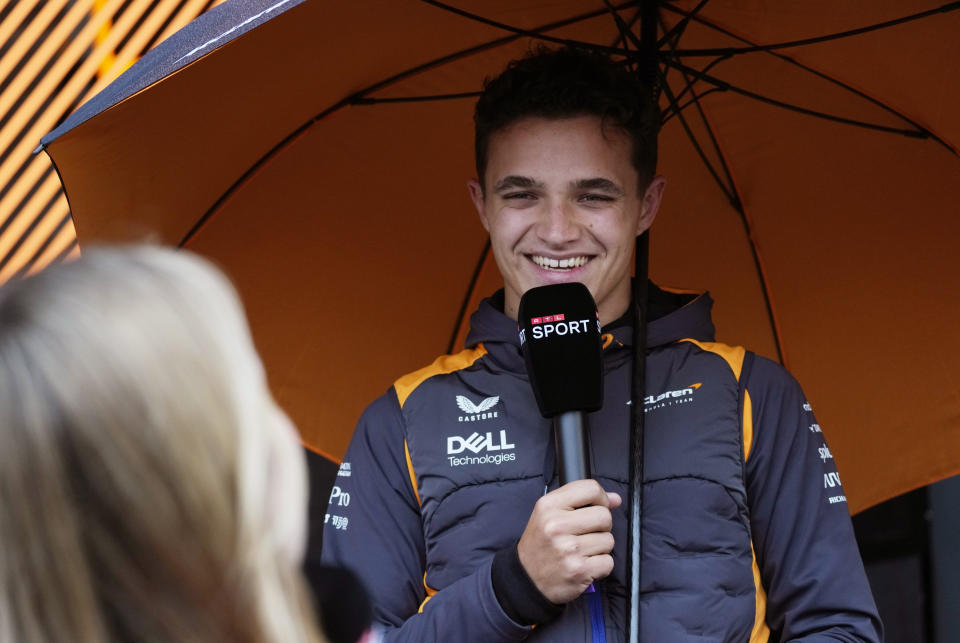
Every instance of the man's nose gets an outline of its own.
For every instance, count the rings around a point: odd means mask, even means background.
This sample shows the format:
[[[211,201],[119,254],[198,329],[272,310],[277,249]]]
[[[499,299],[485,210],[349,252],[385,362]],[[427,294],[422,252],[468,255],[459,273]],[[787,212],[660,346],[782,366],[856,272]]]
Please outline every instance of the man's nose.
[[[537,225],[537,234],[544,241],[552,245],[563,245],[575,240],[580,236],[580,226],[573,206],[564,200],[550,200],[542,210]]]

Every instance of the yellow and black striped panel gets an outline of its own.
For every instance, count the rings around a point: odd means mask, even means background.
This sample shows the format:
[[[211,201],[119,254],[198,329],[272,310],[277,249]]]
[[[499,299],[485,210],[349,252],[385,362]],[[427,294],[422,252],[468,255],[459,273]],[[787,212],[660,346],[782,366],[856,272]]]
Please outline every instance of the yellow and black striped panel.
[[[67,115],[114,80],[149,49],[222,0],[10,0],[0,10],[0,283],[36,271],[51,263],[74,257],[79,253],[69,208],[54,168],[46,155],[32,154],[42,136],[56,127]]]

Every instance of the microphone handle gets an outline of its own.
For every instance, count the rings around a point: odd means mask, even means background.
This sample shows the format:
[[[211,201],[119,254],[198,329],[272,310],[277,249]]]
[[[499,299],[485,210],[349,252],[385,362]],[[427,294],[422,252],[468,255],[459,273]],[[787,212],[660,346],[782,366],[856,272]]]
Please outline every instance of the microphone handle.
[[[556,444],[556,449],[559,468],[559,481],[561,486],[574,480],[591,478],[588,458],[587,435],[587,415],[581,411],[568,411],[553,417],[553,422]]]

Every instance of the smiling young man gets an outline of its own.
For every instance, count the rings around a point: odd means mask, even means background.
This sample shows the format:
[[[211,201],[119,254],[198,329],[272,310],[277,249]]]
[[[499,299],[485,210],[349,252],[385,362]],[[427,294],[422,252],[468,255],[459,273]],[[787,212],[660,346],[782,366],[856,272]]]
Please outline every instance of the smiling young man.
[[[515,320],[520,299],[530,287],[578,280],[588,286],[596,301],[602,324],[612,321],[626,312],[630,301],[630,278],[635,238],[651,225],[658,209],[665,182],[659,175],[644,183],[631,162],[632,142],[627,133],[594,115],[577,115],[560,118],[526,117],[490,134],[483,185],[477,179],[469,182],[470,195],[490,236],[493,253],[504,281],[505,313]]]
[[[622,641],[625,637],[627,443],[631,362],[630,275],[635,237],[653,224],[664,189],[665,179],[655,175],[658,111],[637,79],[612,61],[571,49],[538,52],[515,62],[486,86],[475,111],[478,179],[469,182],[470,196],[489,235],[504,286],[473,313],[466,349],[401,379],[362,416],[339,475],[340,520],[328,524],[324,537],[324,559],[353,568],[368,585],[385,641]],[[796,382],[779,366],[739,348],[714,343],[709,296],[668,293],[650,283],[648,336],[641,632],[644,641],[879,641],[881,628],[854,541],[839,478],[810,407]],[[540,416],[526,375],[516,330],[519,299],[530,287],[570,280],[585,283],[596,301],[604,334],[604,407],[590,417],[590,460],[594,478],[558,487],[551,424]]]

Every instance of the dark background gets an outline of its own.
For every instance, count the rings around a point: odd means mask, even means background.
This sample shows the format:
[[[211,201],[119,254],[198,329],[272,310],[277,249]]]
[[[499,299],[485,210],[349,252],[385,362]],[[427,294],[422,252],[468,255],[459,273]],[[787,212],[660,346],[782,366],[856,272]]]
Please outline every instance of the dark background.
[[[885,629],[885,642],[890,643],[960,643],[960,476],[901,495],[853,516],[854,527],[866,570]],[[329,494],[337,474],[338,464],[307,450],[312,493],[310,500],[311,531],[318,534],[321,530]],[[310,543],[306,565],[308,576],[319,562],[320,540]]]

